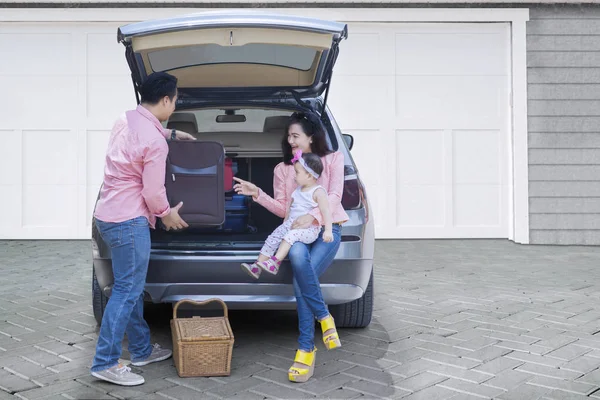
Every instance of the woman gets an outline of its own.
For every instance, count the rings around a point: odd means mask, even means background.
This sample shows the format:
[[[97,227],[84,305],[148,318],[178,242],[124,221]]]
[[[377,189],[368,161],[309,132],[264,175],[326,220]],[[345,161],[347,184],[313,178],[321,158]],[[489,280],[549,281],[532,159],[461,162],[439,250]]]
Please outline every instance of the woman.
[[[274,198],[270,197],[254,184],[235,178],[238,183],[234,187],[237,193],[250,196],[258,203],[279,217],[283,218],[290,204],[292,194],[297,185],[294,180],[295,173],[292,161],[293,155],[298,149],[305,153],[313,153],[321,157],[324,169],[317,182],[326,189],[333,222],[333,241],[328,243],[323,240],[323,227],[316,241],[310,245],[295,243],[290,250],[288,257],[292,267],[294,278],[293,282],[296,299],[299,322],[299,347],[293,364],[288,372],[289,380],[295,382],[306,382],[313,374],[316,349],[314,342],[314,318],[320,322],[323,333],[323,340],[327,349],[332,349],[342,346],[333,320],[323,300],[318,277],[324,273],[334,259],[341,242],[341,225],[349,219],[341,204],[344,182],[344,157],[342,153],[328,150],[327,142],[318,117],[312,114],[294,113],[287,124],[286,133],[282,141],[283,161],[274,168]],[[300,229],[309,227],[313,224],[323,225],[323,219],[317,206],[313,211],[295,220],[292,229]]]

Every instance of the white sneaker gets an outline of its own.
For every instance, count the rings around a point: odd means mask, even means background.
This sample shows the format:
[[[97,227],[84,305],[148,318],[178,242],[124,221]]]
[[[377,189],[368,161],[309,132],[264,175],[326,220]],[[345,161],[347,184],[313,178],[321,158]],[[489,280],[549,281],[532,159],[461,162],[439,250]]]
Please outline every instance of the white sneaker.
[[[135,366],[144,366],[148,364],[165,360],[172,356],[172,351],[168,349],[164,349],[157,343],[153,345],[152,352],[150,356],[144,360],[132,362],[131,364]]]
[[[140,375],[132,373],[130,368],[121,364],[112,367],[104,370],[90,373],[95,377],[118,385],[127,386],[133,386],[140,385],[145,383],[145,379]]]

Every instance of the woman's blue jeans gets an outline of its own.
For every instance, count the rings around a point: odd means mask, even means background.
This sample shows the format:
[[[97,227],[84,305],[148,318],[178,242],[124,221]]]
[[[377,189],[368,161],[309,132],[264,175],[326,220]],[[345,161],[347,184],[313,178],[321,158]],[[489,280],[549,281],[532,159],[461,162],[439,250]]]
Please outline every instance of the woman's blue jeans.
[[[309,245],[297,242],[291,248],[288,256],[292,267],[294,277],[293,281],[299,321],[299,350],[310,351],[314,350],[315,318],[321,320],[329,315],[328,309],[323,300],[319,281],[319,277],[325,272],[335,257],[341,243],[341,225],[333,224],[333,241],[329,243],[323,242],[323,228],[315,242]]]

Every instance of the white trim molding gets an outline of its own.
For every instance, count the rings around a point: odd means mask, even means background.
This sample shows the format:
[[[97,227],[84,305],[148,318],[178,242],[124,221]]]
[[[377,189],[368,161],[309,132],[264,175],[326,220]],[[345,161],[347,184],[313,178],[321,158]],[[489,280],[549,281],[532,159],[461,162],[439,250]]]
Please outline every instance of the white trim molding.
[[[288,14],[320,18],[326,13],[328,19],[350,22],[519,22],[526,22],[529,18],[529,9],[487,8],[406,8],[397,9],[383,8],[269,8],[261,10],[275,13]],[[179,15],[218,10],[214,8],[80,8],[76,9],[68,8],[46,8],[42,9],[22,8],[5,8],[0,15],[0,22],[134,22],[152,19],[165,18]]]
[[[511,94],[510,124],[511,128],[509,155],[510,182],[509,207],[509,226],[507,238],[517,243],[529,244],[529,219],[527,101],[526,34],[526,23],[529,19],[529,8],[328,8],[268,8],[270,12],[321,18],[325,15],[330,19],[347,22],[377,22],[381,23],[422,22],[454,22],[458,23],[487,22],[511,23],[511,38],[510,59],[512,83]],[[64,22],[76,23],[111,22],[126,23],[167,17],[216,9],[212,8],[149,8],[4,8],[0,14],[0,23],[5,22],[59,23]],[[511,0],[511,4],[519,1]],[[167,4],[161,2],[163,7]]]
[[[458,5],[469,5],[478,6],[485,5],[487,8],[495,5],[531,4],[542,5],[574,5],[597,4],[599,0],[488,0],[386,0],[384,4],[390,4],[398,6],[439,5],[445,5],[449,6]],[[62,4],[71,4],[75,6],[88,5],[96,6],[97,9],[99,4],[118,4],[129,3],[151,7],[166,7],[174,3],[195,5],[208,4],[214,4],[214,0],[102,0],[15,0],[3,0],[4,4],[26,5],[30,4],[34,7],[39,8],[44,6],[51,7],[55,7]],[[382,1],[372,0],[323,0],[322,3],[327,4],[350,4],[355,3],[381,5]],[[262,0],[260,4],[287,4],[294,3],[300,5],[311,4],[312,2],[308,0]],[[219,2],[223,7],[227,7],[232,3],[253,5],[256,0],[228,0]]]

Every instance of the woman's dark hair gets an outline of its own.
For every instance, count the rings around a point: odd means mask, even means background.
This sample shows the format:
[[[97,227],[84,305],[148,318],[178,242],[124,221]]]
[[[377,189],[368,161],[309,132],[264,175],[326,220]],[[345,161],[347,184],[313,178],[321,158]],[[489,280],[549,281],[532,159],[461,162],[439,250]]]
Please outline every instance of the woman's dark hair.
[[[323,170],[323,165],[320,157],[317,155],[313,153],[303,153],[302,156],[308,167],[310,168],[316,173],[320,176],[322,174]]]
[[[162,99],[167,96],[172,100],[177,93],[177,78],[164,72],[156,72],[149,75],[148,77],[141,86],[140,90],[141,98],[141,102],[153,105],[157,104]]]
[[[328,147],[325,134],[321,127],[322,126],[317,115],[310,113],[301,113],[295,112],[290,118],[285,128],[285,132],[282,142],[282,150],[284,163],[290,165],[293,157],[292,149],[288,141],[288,133],[291,126],[295,124],[299,124],[306,135],[312,139],[311,152],[319,157],[323,157],[331,152]]]

